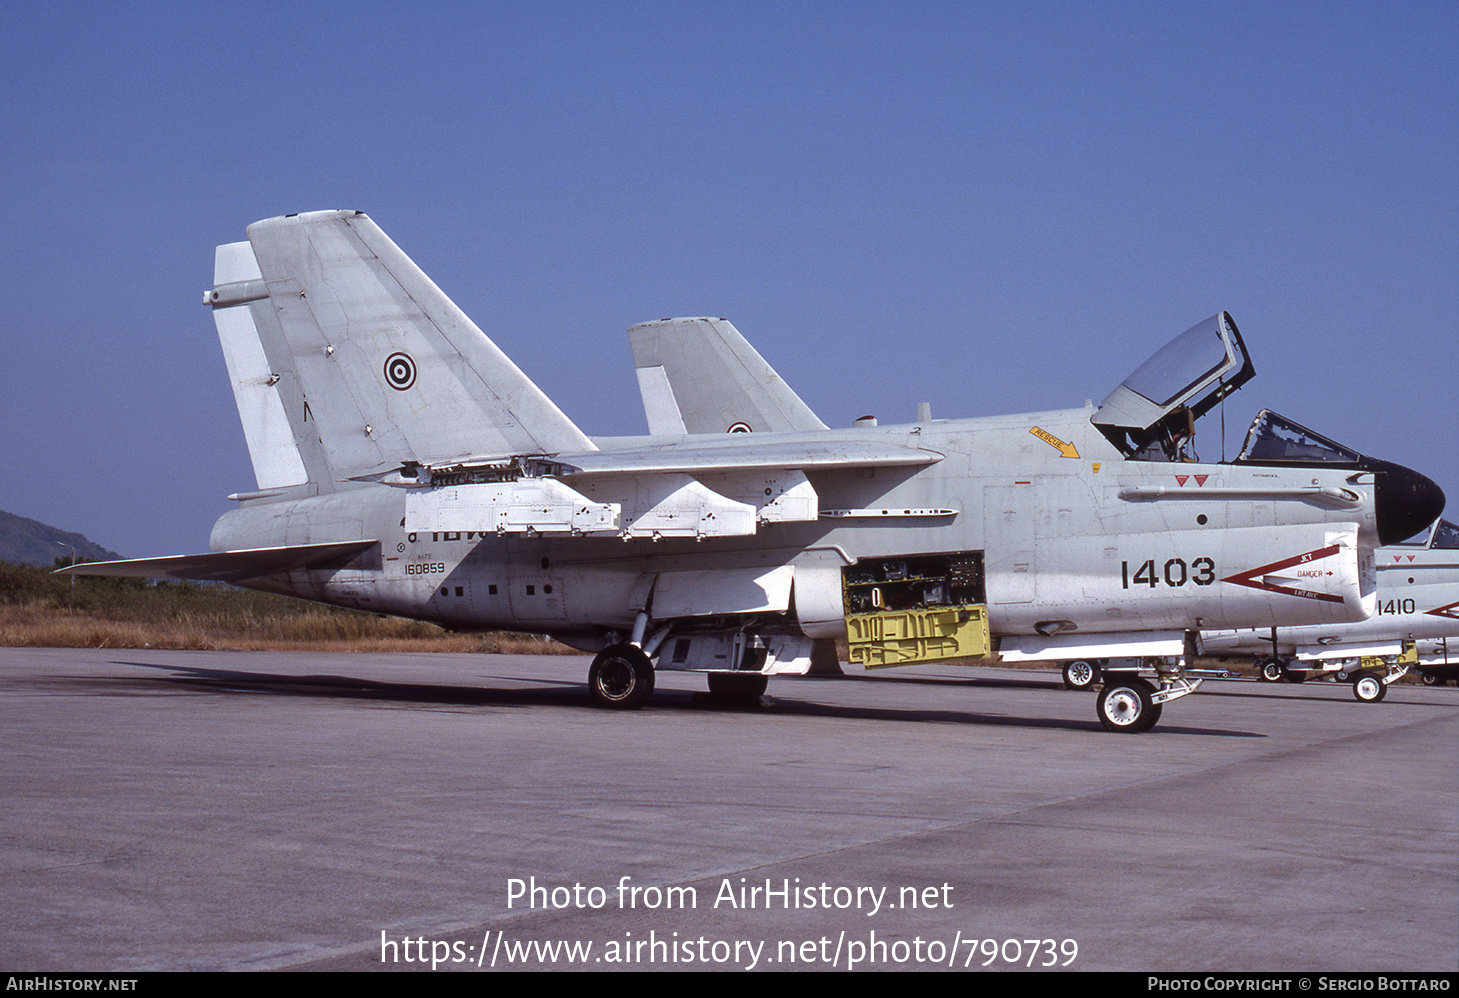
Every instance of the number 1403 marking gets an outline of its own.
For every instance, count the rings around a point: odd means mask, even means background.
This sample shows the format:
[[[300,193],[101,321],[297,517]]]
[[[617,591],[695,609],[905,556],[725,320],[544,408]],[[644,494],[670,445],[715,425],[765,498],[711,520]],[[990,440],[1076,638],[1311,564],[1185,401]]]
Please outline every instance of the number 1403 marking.
[[[1155,559],[1147,559],[1131,573],[1130,561],[1122,561],[1122,588],[1129,589],[1132,584],[1156,588],[1163,583],[1169,587],[1181,587],[1190,582],[1202,587],[1212,584],[1216,577],[1213,558],[1199,557],[1187,564],[1182,558],[1172,558],[1164,563],[1163,571],[1157,568]]]

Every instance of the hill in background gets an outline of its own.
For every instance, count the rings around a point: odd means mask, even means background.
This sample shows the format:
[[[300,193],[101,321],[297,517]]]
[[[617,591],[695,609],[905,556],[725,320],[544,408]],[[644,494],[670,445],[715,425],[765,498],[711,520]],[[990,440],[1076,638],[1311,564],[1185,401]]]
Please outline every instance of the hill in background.
[[[70,560],[73,546],[79,560],[115,560],[123,557],[91,541],[79,533],[69,532],[23,517],[0,510],[0,561],[12,563],[50,567],[60,558]]]

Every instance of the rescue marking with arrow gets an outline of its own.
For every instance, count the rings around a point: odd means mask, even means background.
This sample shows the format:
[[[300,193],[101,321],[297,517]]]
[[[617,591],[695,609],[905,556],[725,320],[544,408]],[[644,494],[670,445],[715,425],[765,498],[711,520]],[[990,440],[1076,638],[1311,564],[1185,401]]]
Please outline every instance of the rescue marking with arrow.
[[[1031,433],[1059,451],[1062,457],[1078,459],[1079,455],[1075,445],[1071,442],[1066,442],[1037,426],[1030,428]]]

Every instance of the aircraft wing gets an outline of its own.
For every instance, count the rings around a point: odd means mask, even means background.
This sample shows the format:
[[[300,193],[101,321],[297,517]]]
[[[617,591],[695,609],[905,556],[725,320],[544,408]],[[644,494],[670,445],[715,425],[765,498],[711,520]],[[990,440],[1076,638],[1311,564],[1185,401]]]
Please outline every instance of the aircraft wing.
[[[682,473],[750,471],[769,469],[794,469],[805,470],[868,467],[916,467],[934,464],[944,459],[941,453],[882,440],[807,440],[766,441],[763,435],[712,436],[712,443],[691,438],[634,449],[605,451],[560,457],[565,466],[561,477],[640,473]]]
[[[303,569],[341,566],[353,557],[378,544],[376,539],[347,542],[289,546],[103,562],[81,563],[59,570],[54,574],[233,582]]]
[[[551,470],[547,476],[475,481],[472,465],[431,465],[423,482],[418,469],[406,469],[380,481],[407,489],[405,527],[412,531],[469,531],[542,534],[558,533],[664,537],[744,536],[756,533],[761,522],[816,521],[821,515],[819,496],[805,473],[819,469],[927,466],[943,459],[940,453],[881,439],[855,439],[855,431],[840,439],[816,440],[797,436],[766,440],[762,433],[684,437],[674,442],[551,457],[544,462]],[[916,515],[946,516],[955,510],[918,510]],[[830,515],[860,515],[853,510]]]

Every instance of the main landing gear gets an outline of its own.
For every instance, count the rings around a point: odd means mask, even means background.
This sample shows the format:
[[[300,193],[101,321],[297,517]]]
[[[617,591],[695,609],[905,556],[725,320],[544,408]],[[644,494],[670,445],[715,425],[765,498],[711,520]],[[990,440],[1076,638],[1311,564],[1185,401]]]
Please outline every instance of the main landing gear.
[[[649,656],[635,644],[625,642],[610,646],[597,655],[589,669],[588,684],[592,698],[598,706],[623,710],[640,708],[647,703],[655,688],[655,671]],[[727,704],[757,704],[767,688],[767,675],[747,672],[707,672],[707,678],[710,695]]]
[[[638,647],[630,643],[621,643],[606,648],[596,656],[589,670],[589,688],[594,701],[600,706],[617,709],[634,709],[644,706],[654,690],[654,669],[648,656]]]

